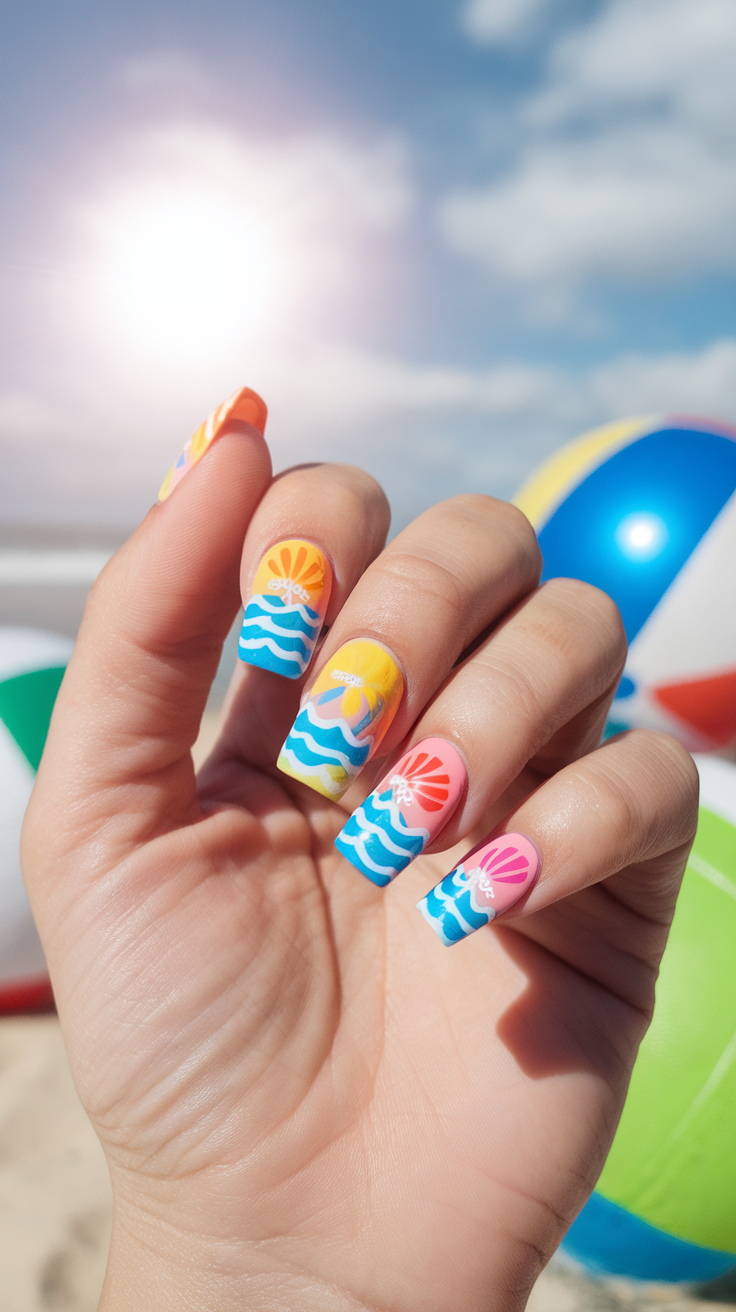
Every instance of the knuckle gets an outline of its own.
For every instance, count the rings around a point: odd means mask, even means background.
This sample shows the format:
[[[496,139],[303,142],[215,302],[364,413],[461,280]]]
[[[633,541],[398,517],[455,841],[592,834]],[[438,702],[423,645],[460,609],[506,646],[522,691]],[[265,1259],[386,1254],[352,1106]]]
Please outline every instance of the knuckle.
[[[468,608],[468,596],[466,588],[455,570],[449,563],[407,550],[393,550],[385,553],[381,563],[381,569],[395,599],[406,596],[407,605],[411,605],[417,596],[421,596],[423,604],[430,600],[434,604],[450,608],[457,621]]]
[[[613,648],[617,655],[626,655],[627,641],[622,619],[617,605],[609,595],[597,587],[582,580],[571,578],[557,578],[547,581],[543,586],[547,599],[570,614],[574,623],[584,622],[587,628],[600,639],[607,649]]]
[[[424,523],[442,524],[444,532],[458,536],[459,541],[464,542],[469,552],[491,539],[502,539],[506,548],[510,550],[526,582],[527,589],[534,587],[538,581],[542,565],[541,553],[535,532],[525,515],[513,504],[482,493],[463,493],[443,501],[419,517],[418,523],[428,517]]]

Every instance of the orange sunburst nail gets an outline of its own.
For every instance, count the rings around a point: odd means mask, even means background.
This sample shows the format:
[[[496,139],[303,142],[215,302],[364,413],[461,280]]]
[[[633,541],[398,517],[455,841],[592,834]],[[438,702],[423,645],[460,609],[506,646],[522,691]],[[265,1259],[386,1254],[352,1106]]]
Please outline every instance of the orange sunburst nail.
[[[263,557],[256,572],[245,611],[239,643],[239,656],[245,663],[267,669],[290,678],[298,678],[307,668],[323,623],[331,591],[332,569],[327,555],[312,543],[299,539],[290,539],[275,544]]]
[[[158,499],[161,503],[167,499],[189,470],[195,466],[216,440],[226,432],[236,430],[240,424],[247,424],[263,435],[267,416],[267,407],[259,395],[247,387],[237,391],[209,415],[185,445],[178,459],[168,472],[158,494]]]

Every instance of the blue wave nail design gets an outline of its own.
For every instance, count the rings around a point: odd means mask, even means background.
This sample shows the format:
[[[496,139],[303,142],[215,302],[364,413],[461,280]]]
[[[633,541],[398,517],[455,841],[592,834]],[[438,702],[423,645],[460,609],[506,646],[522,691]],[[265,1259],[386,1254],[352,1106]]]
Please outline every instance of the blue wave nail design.
[[[393,798],[393,785],[377,795],[371,793],[350,818],[335,841],[335,846],[354,866],[377,885],[385,886],[420,854],[429,840],[429,830],[425,828],[409,828]]]
[[[471,884],[462,862],[417,904],[418,909],[446,946],[452,945],[488,923],[496,917],[493,907],[479,912],[471,903]]]
[[[305,604],[298,603],[286,604],[281,597],[253,595],[246,606],[239,642],[239,656],[244,662],[292,678],[298,678],[306,669],[314,649],[321,626],[321,618],[318,613]]]
[[[308,701],[299,713],[278,758],[278,769],[308,784],[329,797],[340,796],[368,759],[373,743],[371,735],[359,741],[343,718],[326,721],[317,715],[312,702]]]

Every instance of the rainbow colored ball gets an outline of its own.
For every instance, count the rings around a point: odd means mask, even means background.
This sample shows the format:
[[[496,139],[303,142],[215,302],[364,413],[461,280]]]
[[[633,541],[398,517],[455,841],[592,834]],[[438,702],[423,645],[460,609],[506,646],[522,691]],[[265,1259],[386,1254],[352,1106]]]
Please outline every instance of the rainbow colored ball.
[[[52,996],[43,953],[29,905],[20,868],[19,845],[22,822],[46,738],[51,712],[73,644],[67,638],[41,631],[12,627],[0,627],[0,1013],[28,1009],[50,1002]]]
[[[630,647],[625,672],[613,703],[608,733],[637,726],[668,730],[696,753],[724,747],[736,738],[736,430],[704,420],[663,416],[608,425],[563,448],[530,479],[515,499],[537,530],[544,561],[543,579],[574,576],[604,589],[619,605]],[[594,1271],[656,1281],[706,1281],[736,1266],[736,766],[715,757],[699,756],[701,806],[698,829],[659,978],[654,1019],[639,1052],[620,1126],[596,1190],[567,1235],[562,1248]]]
[[[687,868],[658,982],[654,1018],[639,1051],[620,1125],[598,1186],[563,1242],[563,1250],[594,1271],[654,1281],[707,1281],[736,1266],[736,922],[736,766],[713,756],[695,757],[701,777],[701,805],[697,835]]]
[[[736,431],[707,420],[661,416],[623,421],[595,430],[561,449],[523,486],[515,500],[536,528],[544,560],[543,578],[576,576],[611,594],[621,612],[630,648],[626,669],[610,713],[614,728],[640,727],[659,728],[675,734],[690,751],[712,751],[736,739]]]

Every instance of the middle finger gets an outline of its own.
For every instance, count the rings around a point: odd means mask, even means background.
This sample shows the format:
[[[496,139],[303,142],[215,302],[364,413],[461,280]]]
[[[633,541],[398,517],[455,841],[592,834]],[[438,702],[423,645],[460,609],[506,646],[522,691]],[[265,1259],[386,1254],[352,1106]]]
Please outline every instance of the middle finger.
[[[385,885],[425,849],[444,849],[468,834],[516,779],[524,794],[530,792],[542,776],[598,745],[607,709],[625,661],[626,642],[616,605],[603,592],[577,580],[555,579],[534,592],[451,675],[412,730],[409,747],[350,818],[336,841],[337,850],[376,884]],[[530,762],[535,772],[521,774]]]
[[[512,506],[485,496],[467,495],[451,499],[424,513],[396,538],[363,575],[336,620],[323,649],[320,673],[313,679],[277,762],[281,771],[334,801],[339,799],[369,759],[389,751],[400,742],[464,651],[537,584],[541,563],[537,541],[527,519]]]

